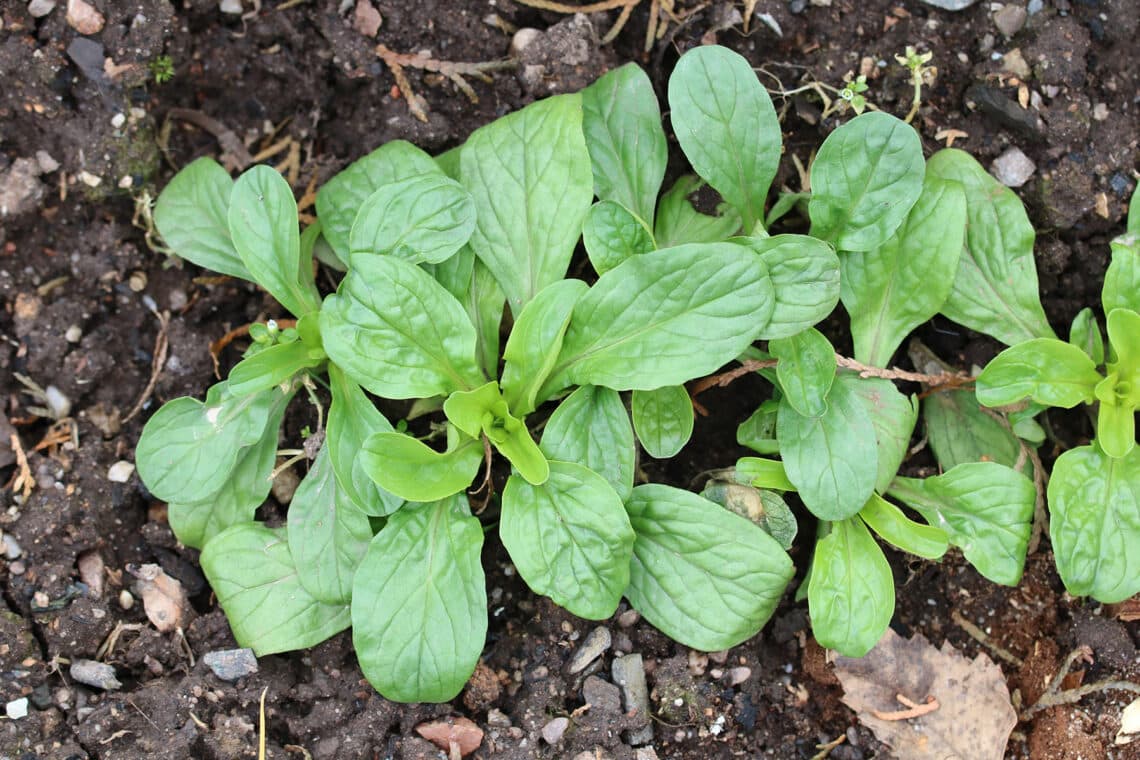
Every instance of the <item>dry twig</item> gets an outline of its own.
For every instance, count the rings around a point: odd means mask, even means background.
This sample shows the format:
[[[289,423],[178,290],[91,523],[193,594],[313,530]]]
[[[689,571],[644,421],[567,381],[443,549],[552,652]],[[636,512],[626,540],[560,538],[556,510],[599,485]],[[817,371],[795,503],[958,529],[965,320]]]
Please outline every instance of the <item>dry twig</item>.
[[[489,72],[514,68],[518,63],[513,59],[485,62],[462,62],[440,61],[423,54],[398,53],[379,43],[374,51],[381,58],[391,71],[398,87],[403,94],[413,115],[422,122],[427,122],[426,103],[412,88],[404,72],[405,66],[440,74],[453,82],[468,98],[472,103],[478,103],[478,97],[464,76],[471,76],[485,82],[492,82]]]
[[[983,630],[963,616],[956,609],[951,611],[951,617],[952,621],[978,642],[989,649],[1001,659],[1018,668],[1022,667],[1023,661],[1004,648],[992,642],[989,637]]]
[[[935,696],[927,696],[925,703],[919,705],[899,692],[895,697],[899,702],[905,705],[908,709],[886,712],[872,710],[872,715],[880,720],[891,721],[900,721],[920,717],[935,711],[941,706]]]
[[[1140,694],[1140,684],[1124,680],[1104,680],[1070,689],[1061,690],[1060,685],[1076,661],[1092,662],[1092,650],[1087,646],[1081,646],[1071,652],[1051,680],[1042,696],[1031,706],[1021,712],[1018,718],[1024,722],[1040,711],[1057,706],[1076,703],[1089,694],[1107,690],[1119,690]]]
[[[156,307],[150,309],[159,322],[159,329],[156,338],[152,361],[151,375],[142,393],[131,410],[123,419],[124,423],[129,421],[141,410],[152,395],[167,359],[169,345],[168,340],[168,331],[170,316],[169,312],[159,312]]]
[[[17,433],[13,432],[10,436],[9,442],[16,459],[17,469],[8,486],[13,492],[22,491],[22,496],[25,501],[30,495],[35,484],[35,480],[30,470],[26,454],[23,449],[21,442]]]

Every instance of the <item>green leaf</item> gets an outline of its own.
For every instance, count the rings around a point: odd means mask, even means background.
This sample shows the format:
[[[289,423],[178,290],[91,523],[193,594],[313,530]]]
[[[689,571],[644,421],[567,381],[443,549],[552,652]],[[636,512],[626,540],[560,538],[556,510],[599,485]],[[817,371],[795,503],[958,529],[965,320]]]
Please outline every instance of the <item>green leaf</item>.
[[[834,244],[837,249],[844,251],[871,251],[885,243],[905,219],[922,191],[924,164],[921,142],[915,128],[884,112],[867,112],[839,127],[826,138],[811,166],[810,184],[812,193],[809,208],[812,223],[811,235]]]
[[[655,250],[656,246],[651,232],[644,222],[622,206],[612,201],[602,201],[593,205],[587,215],[582,230],[584,247],[596,272],[601,274],[613,268],[629,257]]]
[[[774,538],[785,551],[792,548],[798,529],[796,518],[780,494],[774,491],[758,489],[752,486],[733,482],[710,481],[701,492],[700,496],[719,505],[732,512],[748,519]]]
[[[361,205],[349,235],[350,257],[363,254],[392,255],[416,263],[424,262],[435,263],[448,259],[467,243],[475,226],[475,208],[470,195],[459,183],[440,174],[423,174],[383,185],[370,195]]]
[[[1081,403],[1092,403],[1094,389],[1101,378],[1092,360],[1082,349],[1055,339],[1037,338],[1007,348],[987,365],[976,381],[976,395],[983,406],[995,407],[1013,404],[1027,397],[1044,405],[1069,408]]]
[[[472,674],[485,642],[487,623],[485,578],[480,561],[483,533],[479,521],[470,515],[465,496],[456,497],[424,505],[408,505],[393,515],[371,543],[355,577],[352,606],[353,642],[359,664],[367,679],[387,699],[402,702],[445,702],[455,697]]]
[[[997,419],[983,411],[974,393],[969,391],[949,391],[929,394],[923,401],[923,418],[926,435],[940,467],[945,471],[963,463],[989,461],[1012,467],[1016,465],[1021,448],[1014,434]]]
[[[789,192],[783,191],[778,194],[777,199],[768,212],[764,222],[765,229],[770,227],[799,205],[802,215],[806,216],[808,203],[811,196],[811,192]]]
[[[769,352],[780,361],[776,367],[779,384],[787,403],[799,414],[805,417],[819,417],[827,411],[826,399],[836,377],[837,361],[834,349],[826,337],[812,327],[796,335],[769,341]]]
[[[777,425],[777,435],[787,477],[794,485],[805,505],[814,515],[824,520],[843,520],[857,513],[874,491],[878,475],[878,459],[875,430],[861,401],[846,383],[834,383],[827,398],[827,411],[819,417],[809,417],[799,414],[785,396],[780,402]]]
[[[652,227],[657,196],[664,176],[667,160],[667,146],[656,95],[648,75],[637,64],[629,63],[607,73],[582,91],[582,126],[590,156],[595,194],[603,201],[614,201],[644,220]]]
[[[941,313],[965,326],[990,335],[1009,345],[1036,338],[1055,337],[1047,321],[1038,296],[1038,283],[1033,254],[1034,231],[1018,196],[995,180],[970,154],[956,149],[943,149],[928,160],[927,171],[932,176],[959,182],[965,189],[968,221],[966,239],[950,296],[941,308]]]
[[[354,575],[372,538],[368,516],[355,507],[340,488],[331,465],[330,451],[327,446],[322,448],[311,468],[299,485],[289,505],[287,531],[289,548],[294,561],[303,571],[300,575],[301,584],[314,598],[326,603],[347,603],[351,598]]]
[[[629,259],[603,275],[575,307],[557,365],[539,398],[547,397],[568,384],[597,384],[620,390],[650,390],[667,385],[678,385],[719,368],[749,345],[773,307],[772,286],[763,263],[740,246],[723,243],[685,246],[651,252]]]
[[[1136,445],[1135,413],[1137,408],[1134,404],[1112,403],[1101,400],[1098,410],[1096,441],[1103,451],[1110,457],[1117,458],[1126,457]],[[1111,375],[1104,381],[1106,384],[1115,380],[1115,376]]]
[[[1094,446],[1083,446],[1065,452],[1055,461],[1048,489],[1048,501],[1050,509],[1050,537],[1059,574],[1069,592],[1077,596],[1091,596],[1104,604],[1120,602],[1140,592],[1140,555],[1135,550],[1140,544],[1140,448],[1135,448],[1124,458],[1111,458]]]
[[[417,439],[402,433],[392,432],[377,432],[368,437],[359,455],[364,470],[382,488],[406,501],[426,502],[444,499],[465,489],[470,485],[484,457],[484,451],[480,439],[466,438],[444,452],[438,452]]]
[[[575,305],[589,289],[585,282],[568,278],[549,285],[522,309],[512,329],[504,351],[504,364],[501,381],[503,396],[513,413],[524,416],[532,412],[542,400],[536,396],[555,365]]]
[[[1128,211],[1126,229],[1128,233],[1134,234],[1140,236],[1140,193],[1135,188],[1131,197]]]
[[[776,436],[776,430],[779,402],[773,398],[764,401],[750,417],[738,426],[736,436],[738,444],[751,449],[761,454],[772,455],[779,453],[779,445]]]
[[[891,381],[881,378],[863,378],[853,373],[844,372],[838,376],[837,381],[846,384],[860,400],[875,431],[878,465],[875,490],[880,493],[885,491],[895,476],[907,453],[918,416],[918,403],[916,397],[903,395]]]
[[[305,262],[301,255],[296,203],[291,188],[278,172],[261,164],[245,172],[234,184],[228,214],[230,232],[236,250],[255,281],[264,288],[281,304],[298,317],[321,308],[321,299],[314,281],[310,262]]]
[[[1140,311],[1140,230],[1133,230],[1127,234],[1119,237],[1110,242],[1111,260],[1105,275],[1102,291],[1102,304],[1105,315],[1118,308]],[[1134,194],[1132,205],[1134,210],[1137,205]]]
[[[455,392],[443,404],[444,411],[450,421],[460,430],[472,437],[485,436],[515,467],[522,476],[532,484],[541,485],[549,475],[548,464],[523,422],[512,414],[500,393],[496,382],[492,381],[481,387],[468,392]]]
[[[797,489],[788,478],[783,462],[757,457],[743,457],[738,460],[734,469],[736,481],[742,483],[751,485],[756,488],[783,491],[793,491]]]
[[[638,485],[626,506],[636,537],[627,595],[631,604],[655,627],[684,645],[703,651],[717,651],[733,647],[756,634],[775,610],[793,573],[793,564],[778,542],[750,521],[690,492],[662,485]]]
[[[496,403],[503,400],[496,381],[492,381],[469,391],[454,392],[444,401],[443,410],[448,420],[469,437],[476,438],[482,434],[484,427],[484,416],[492,410]]]
[[[734,239],[747,245],[758,254],[767,267],[773,284],[776,302],[772,315],[758,337],[768,340],[791,337],[824,320],[834,309],[838,302],[840,293],[840,260],[830,245],[809,236],[784,234],[765,238],[752,237]]]
[[[304,370],[319,366],[327,358],[322,350],[299,340],[287,343],[280,343],[264,349],[238,363],[231,371],[227,381],[229,392],[235,396],[241,396],[263,391],[288,382],[296,375]]]
[[[238,255],[231,237],[228,221],[228,210],[234,183],[227,172],[213,158],[203,157],[188,164],[173,177],[157,198],[153,214],[155,224],[164,241],[178,256],[206,269],[251,281],[254,279]]]
[[[717,205],[717,215],[703,214],[694,207],[689,198],[706,184],[696,175],[682,175],[664,195],[659,204],[654,236],[658,248],[669,248],[691,243],[705,243],[722,242],[738,232],[742,225],[740,214],[725,202]]]
[[[497,279],[515,316],[538,291],[564,277],[594,194],[589,155],[583,136],[581,96],[575,94],[550,97],[499,119],[473,133],[463,147],[460,158],[462,182],[470,192],[476,205],[477,223],[469,245]]]
[[[580,387],[561,402],[549,419],[544,429],[540,447],[548,459],[578,463],[601,475],[617,493],[623,502],[628,500],[633,490],[636,459],[634,435],[629,416],[617,391],[598,386],[585,385]]]
[[[967,215],[965,194],[960,184],[930,174],[926,178],[921,195],[901,226],[883,244],[864,253],[842,257],[841,298],[850,317],[856,360],[873,366],[886,367],[903,339],[914,329],[935,315],[949,296],[965,239]]]
[[[629,582],[634,535],[620,497],[602,476],[577,463],[551,461],[549,479],[538,487],[515,475],[509,478],[502,497],[502,510],[499,527],[500,537],[519,573],[533,591],[550,597],[555,603],[581,618],[602,620],[613,614]]]
[[[745,230],[750,232],[762,218],[766,197],[779,163],[782,139],[780,125],[770,98],[746,59],[734,52],[720,46],[700,46],[690,50],[680,58],[669,80],[668,93],[671,121],[679,143],[694,169],[732,205],[740,212]]]
[[[1085,307],[1074,318],[1070,329],[1069,342],[1084,351],[1093,361],[1094,365],[1099,366],[1105,362],[1105,352],[1104,339],[1094,313],[1091,308]]]
[[[1016,585],[1022,574],[1034,511],[1035,489],[1031,480],[1012,469],[993,462],[959,464],[941,475],[924,479],[896,478],[887,492],[920,513],[929,523],[946,531],[952,544],[961,548],[966,558],[989,580],[1004,585]]]
[[[1140,346],[1140,314],[1129,309],[1117,308],[1108,313],[1106,321],[1108,340],[1111,350],[1111,360],[1107,366],[1108,372],[1118,372],[1121,377],[1121,382],[1129,385],[1122,397],[1140,403]]]
[[[348,262],[350,249],[349,242],[350,232],[358,211],[367,198],[384,185],[419,175],[440,173],[440,169],[428,154],[406,141],[394,140],[385,144],[346,167],[321,187],[316,196],[316,209],[323,227],[323,234],[340,259]]]
[[[272,390],[240,397],[230,395],[223,382],[211,388],[204,403],[189,397],[175,399],[162,406],[146,423],[136,448],[136,462],[140,477],[152,495],[163,501],[187,503],[200,501],[217,493],[224,485],[236,466],[240,449],[255,444],[262,438],[275,400],[281,397],[280,391]]]
[[[889,563],[862,520],[856,517],[832,524],[830,532],[817,542],[808,580],[808,600],[813,634],[822,647],[835,650],[848,657],[862,657],[878,642],[887,628],[894,611],[895,602],[894,581]]]
[[[674,385],[649,391],[637,390],[632,392],[631,409],[634,429],[645,451],[654,458],[663,459],[676,455],[688,442],[693,432],[694,418],[692,402],[684,386]]]
[[[211,540],[205,547],[200,558],[201,566],[227,617],[239,646],[251,648],[259,656],[311,647],[347,628],[351,621],[348,605],[321,602],[312,596],[302,584],[288,545],[285,528],[271,529],[257,523],[243,523],[229,528]]]
[[[330,451],[331,464],[341,493],[363,513],[373,516],[385,516],[399,509],[404,500],[377,486],[366,470],[361,454],[365,440],[372,434],[378,432],[394,432],[391,424],[375,407],[357,384],[353,382],[335,365],[330,364],[328,370],[332,398],[327,420],[325,445]]]
[[[389,256],[358,257],[336,293],[328,296],[320,313],[320,326],[327,354],[355,381],[377,396],[392,398],[424,398],[468,389],[485,383],[476,362],[476,331],[459,303],[427,273],[411,263]]]
[[[436,265],[427,264],[422,266],[462,304],[476,330],[477,340],[477,356],[484,373],[491,378],[498,375],[500,329],[505,303],[505,296],[487,267],[475,257],[474,251],[468,246],[464,246],[458,253],[447,260]]]
[[[949,543],[946,532],[942,529],[910,520],[897,506],[887,501],[877,494],[873,494],[871,498],[859,513],[859,517],[879,536],[901,550],[926,559],[936,560],[942,557],[948,549]]]

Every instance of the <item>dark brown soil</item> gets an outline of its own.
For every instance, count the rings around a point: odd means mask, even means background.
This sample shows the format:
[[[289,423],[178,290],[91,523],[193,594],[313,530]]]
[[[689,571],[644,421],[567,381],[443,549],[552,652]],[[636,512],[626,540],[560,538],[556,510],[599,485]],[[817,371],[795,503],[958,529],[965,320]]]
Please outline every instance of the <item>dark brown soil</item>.
[[[27,716],[0,720],[0,758],[256,758],[259,697],[265,691],[269,758],[434,758],[442,755],[413,728],[436,716],[467,716],[486,732],[476,758],[643,758],[738,757],[811,758],[819,745],[846,736],[829,756],[838,760],[891,756],[848,710],[822,650],[811,640],[805,605],[788,599],[760,636],[726,653],[700,655],[667,639],[624,607],[609,622],[614,647],[581,674],[568,674],[568,659],[593,627],[530,593],[492,543],[485,553],[492,621],[483,663],[464,695],[447,705],[395,705],[378,696],[361,677],[346,633],[308,652],[260,658],[260,671],[234,685],[218,680],[200,661],[203,654],[235,645],[197,565],[196,553],[179,545],[135,475],[122,484],[107,479],[112,464],[131,460],[142,423],[162,400],[203,391],[213,377],[208,345],[234,327],[281,312],[252,286],[211,278],[153,252],[131,218],[142,192],[160,188],[180,165],[206,153],[231,160],[287,142],[269,162],[293,159],[296,193],[387,140],[403,138],[434,152],[458,144],[476,127],[548,93],[577,89],[613,65],[637,59],[661,91],[678,53],[705,40],[730,45],[764,70],[770,89],[799,87],[810,78],[836,86],[866,58],[872,103],[901,116],[909,108],[910,86],[894,58],[907,44],[934,51],[939,78],[925,93],[917,123],[929,153],[955,139],[986,165],[1012,145],[1036,162],[1036,174],[1019,191],[1039,232],[1037,251],[1045,310],[1060,333],[1082,306],[1098,304],[1100,282],[1140,166],[1135,0],[1050,0],[1006,41],[985,2],[953,15],[912,0],[758,0],[747,36],[737,16],[743,3],[675,1],[685,20],[643,54],[650,1],[642,1],[613,45],[598,48],[578,21],[549,36],[527,61],[547,68],[499,72],[490,84],[473,80],[477,104],[436,75],[407,69],[412,86],[426,101],[428,121],[415,119],[373,46],[454,61],[489,61],[507,58],[510,37],[487,18],[547,30],[565,17],[503,0],[373,0],[384,21],[374,40],[354,28],[351,2],[246,0],[244,17],[223,14],[215,0],[88,0],[106,19],[101,30],[82,38],[65,19],[66,2],[33,19],[24,0],[2,0],[0,10],[0,193],[15,200],[0,216],[0,362],[5,403],[0,458],[5,482],[18,473],[8,436],[17,435],[33,478],[29,496],[4,489],[0,526],[13,545],[0,563],[0,704],[29,697]],[[1075,679],[1140,678],[1140,624],[1063,593],[1045,540],[1015,590],[983,581],[958,555],[936,564],[891,555],[900,597],[893,626],[974,654],[1000,647],[1014,658],[1000,664],[1025,705],[1033,703],[1068,652],[1086,644],[1094,654]],[[1040,713],[1017,729],[1006,753],[1015,758],[1140,758],[1137,748],[1112,746],[1126,694],[1114,691]],[[696,438],[673,463],[651,466],[655,476],[681,485],[740,456],[733,433],[764,391],[758,382],[746,381],[701,396],[712,415],[698,421]],[[128,563],[157,563],[189,589],[196,613],[182,636],[156,633],[137,604],[123,609]],[[648,717],[625,714],[608,679],[615,651],[643,656],[651,690],[652,743],[635,750],[627,741]],[[787,157],[778,181],[798,190],[792,155],[805,163],[835,121],[819,122],[818,100],[782,97]],[[991,357],[998,346],[941,320],[921,332],[942,357],[965,366]],[[37,416],[15,373],[58,388],[72,405],[63,432]],[[67,663],[95,656],[116,629],[116,642],[101,658],[115,667],[123,688],[106,692],[72,682]],[[160,325],[151,308],[171,312],[167,358],[144,410],[124,421],[148,386]],[[554,747],[540,738],[542,728],[555,717],[570,717],[569,729]],[[174,78],[156,85],[150,66],[161,55],[173,60]],[[1074,443],[1089,432],[1075,415],[1058,436]],[[802,572],[810,555],[810,526],[792,554]],[[985,646],[954,621],[955,612],[985,631]],[[616,18],[615,11],[588,17],[599,37]],[[207,130],[172,109],[189,109],[214,120]],[[574,59],[566,47],[585,39],[588,56]],[[779,37],[758,15],[767,13],[783,33]]]

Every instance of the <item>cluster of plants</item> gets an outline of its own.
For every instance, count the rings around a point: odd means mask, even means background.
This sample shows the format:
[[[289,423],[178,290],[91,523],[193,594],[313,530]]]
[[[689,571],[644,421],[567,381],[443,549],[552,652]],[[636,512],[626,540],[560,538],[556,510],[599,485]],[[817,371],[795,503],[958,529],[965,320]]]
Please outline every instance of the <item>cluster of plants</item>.
[[[633,63],[611,72],[580,93],[544,99],[477,130],[463,145],[434,158],[406,142],[388,142],[332,178],[316,196],[317,222],[300,231],[292,191],[274,170],[256,166],[234,181],[210,158],[181,170],[158,198],[154,221],[171,250],[200,266],[258,283],[296,318],[250,326],[250,350],[205,397],[171,400],[149,419],[136,450],[139,473],[152,495],[169,503],[169,522],[182,543],[202,549],[201,564],[241,644],[263,654],[311,646],[350,626],[362,671],[379,692],[397,701],[448,700],[458,693],[479,660],[487,628],[486,587],[479,554],[492,527],[528,586],[584,619],[607,619],[624,596],[653,626],[688,646],[712,652],[754,636],[775,610],[795,572],[788,554],[797,524],[782,495],[794,491],[818,524],[814,555],[804,584],[816,637],[825,645],[858,656],[879,640],[894,610],[894,578],[875,536],[917,556],[937,559],[953,544],[989,579],[1010,585],[1020,580],[1037,497],[1023,453],[1044,435],[1032,417],[1048,405],[1100,402],[1100,442],[1068,453],[1068,485],[1051,484],[1052,536],[1067,585],[1105,599],[1140,590],[1140,573],[1121,548],[1135,538],[1140,481],[1130,417],[1140,397],[1136,230],[1117,243],[1106,289],[1108,352],[1089,312],[1080,317],[1073,351],[1054,339],[1037,299],[1031,228],[1019,201],[962,151],[944,150],[926,160],[912,127],[881,112],[864,112],[830,134],[812,164],[809,187],[766,204],[781,156],[781,131],[772,102],[743,57],[712,45],[683,55],[667,86],[672,129],[693,170],[662,193],[668,147],[657,100],[647,75]],[[639,480],[638,453],[667,458],[686,445],[694,425],[687,383],[736,360],[753,362],[774,389],[738,431],[739,441],[763,456],[743,458],[699,493]],[[1015,345],[978,378],[981,402],[1004,405],[1030,397],[1009,419],[987,415],[967,390],[906,396],[881,372],[910,331],[937,313]],[[285,409],[302,391],[318,411],[304,450],[311,460],[280,528],[253,519],[269,493]],[[843,368],[830,342],[814,327],[842,301],[849,314],[859,372]],[[943,473],[923,480],[898,476],[920,413]],[[314,280],[314,257],[345,272],[335,292],[322,297]],[[1090,534],[1090,478],[1116,502]],[[699,212],[690,198],[706,183],[724,200],[714,215]],[[772,234],[797,208],[811,222],[808,234]],[[569,272],[580,242],[593,271]],[[1035,359],[1041,341],[1065,361]],[[404,413],[394,426],[373,401]],[[1110,520],[1133,526],[1108,537]],[[494,473],[510,469],[497,495]]]

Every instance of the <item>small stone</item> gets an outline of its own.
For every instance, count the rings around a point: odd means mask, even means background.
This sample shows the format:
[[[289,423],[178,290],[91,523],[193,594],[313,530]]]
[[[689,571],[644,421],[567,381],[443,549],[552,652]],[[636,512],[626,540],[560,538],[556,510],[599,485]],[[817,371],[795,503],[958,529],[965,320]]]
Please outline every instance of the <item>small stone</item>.
[[[53,419],[62,419],[70,416],[71,406],[71,401],[55,385],[48,385],[44,390],[44,400]]]
[[[173,311],[179,311],[186,307],[188,303],[188,298],[185,290],[178,288],[173,288],[168,295],[168,302],[169,308]]]
[[[16,720],[26,717],[28,713],[29,701],[27,697],[23,697],[6,703],[6,714],[9,719]]]
[[[569,719],[565,717],[558,717],[551,720],[544,725],[541,731],[542,738],[549,744],[553,745],[560,742],[569,725]]]
[[[569,673],[574,674],[581,672],[611,646],[612,640],[610,631],[605,626],[598,626],[592,630],[576,651],[568,666]]]
[[[9,572],[14,576],[22,576],[26,571],[26,566],[24,562],[20,560],[13,562],[9,565]]]
[[[621,689],[624,707],[627,713],[634,712],[638,715],[649,716],[649,695],[642,658],[640,654],[631,654],[626,656],[615,658],[612,665],[612,675],[614,683]],[[633,746],[646,744],[653,739],[653,724],[649,723],[642,728],[629,731],[628,743]]]
[[[1013,188],[1018,188],[1025,184],[1035,172],[1036,166],[1021,150],[1015,147],[1010,147],[995,160],[991,166],[991,172],[1003,185]]]
[[[88,588],[88,594],[96,598],[101,598],[104,588],[104,581],[105,563],[97,550],[92,550],[82,554],[78,557],[77,564],[81,580]]]
[[[640,614],[637,610],[631,609],[622,613],[618,618],[618,623],[620,627],[627,628],[636,624],[640,619]]]
[[[488,726],[499,728],[510,728],[512,724],[509,717],[498,708],[491,708],[487,714],[487,722]]]
[[[68,342],[73,344],[78,343],[81,339],[83,334],[82,329],[77,325],[70,325],[65,332],[65,338]]]
[[[135,469],[134,463],[126,460],[119,460],[109,468],[107,477],[109,481],[117,483],[128,483]]]
[[[36,686],[28,697],[32,706],[38,710],[45,710],[52,706],[52,694],[50,686],[45,682]]]
[[[220,0],[219,9],[222,13],[233,15],[241,15],[244,11],[241,0]]]
[[[524,27],[517,30],[512,38],[510,46],[510,52],[511,56],[516,57],[524,49],[535,41],[542,35],[541,31],[537,29]]]
[[[130,610],[134,605],[135,601],[134,597],[129,590],[124,589],[120,592],[118,600],[120,607],[124,610]]]
[[[71,706],[72,694],[71,690],[65,687],[60,687],[54,691],[53,696],[54,704],[61,709],[67,709]]]
[[[31,0],[27,7],[28,13],[35,18],[41,18],[49,14],[56,6],[55,0]]]
[[[114,115],[111,120],[111,125],[116,129],[121,128],[125,124],[126,120],[126,116],[123,112],[119,112]]]
[[[1014,48],[1002,56],[1002,68],[1008,72],[1014,74],[1023,80],[1027,80],[1031,74],[1031,69],[1029,65],[1025,60],[1020,48]]]
[[[585,702],[591,705],[592,714],[598,713],[614,715],[621,712],[621,696],[619,688],[613,684],[596,676],[589,676],[583,684],[582,694]]]
[[[99,33],[103,28],[105,21],[104,16],[85,0],[68,0],[66,20],[71,27],[83,35],[93,35]]]
[[[82,684],[105,690],[115,690],[121,688],[122,684],[117,678],[115,668],[108,664],[86,659],[77,659],[72,662],[69,671],[71,678],[75,681]]]
[[[81,170],[77,175],[78,179],[88,186],[93,188],[97,187],[101,184],[102,180],[101,178],[85,170]]]
[[[6,559],[10,561],[17,560],[23,553],[22,548],[15,538],[9,534],[5,533],[2,540],[4,555]]]
[[[274,478],[271,488],[272,495],[281,505],[288,505],[291,501],[296,490],[300,483],[300,479],[292,469],[285,469],[278,473]]]
[[[148,282],[148,278],[145,272],[141,271],[136,271],[131,273],[128,279],[128,287],[134,292],[139,293],[146,289]]]
[[[358,32],[367,37],[375,37],[382,24],[382,16],[369,0],[357,0],[355,7],[353,19],[353,26]]]
[[[1110,116],[1108,107],[1105,103],[1096,103],[1092,110],[1092,118],[1096,121],[1104,121]]]
[[[224,650],[209,652],[203,656],[202,661],[211,669],[215,676],[224,681],[235,682],[240,679],[258,672],[258,662],[252,650],[247,648],[242,649]]]
[[[60,165],[46,150],[37,150],[35,154],[36,161],[42,173],[50,173],[56,171]]]
[[[118,180],[117,186],[121,189],[128,189],[132,187],[134,183],[134,178],[130,175],[125,175]]]
[[[33,611],[40,610],[46,610],[49,606],[51,602],[49,597],[44,591],[34,591],[32,598],[32,605]]]
[[[1028,17],[1026,9],[1018,5],[1010,4],[1005,4],[994,14],[993,19],[995,25],[1002,34],[1008,39],[1014,37],[1024,26]]]
[[[1029,0],[1027,7],[1027,11],[1029,15],[1034,15],[1040,12],[1044,6],[1043,0]]]
[[[975,4],[978,0],[922,0],[925,4],[945,10],[954,12],[963,10]]]
[[[741,666],[743,667],[734,667],[729,672],[729,686],[736,686],[746,681],[750,678],[752,672],[750,668]]]
[[[9,216],[16,217],[37,207],[46,194],[46,187],[37,179],[41,171],[38,161],[28,158],[17,158],[6,171],[0,171],[0,218]]]
[[[635,750],[635,760],[658,760],[658,756],[653,747],[640,747]]]

